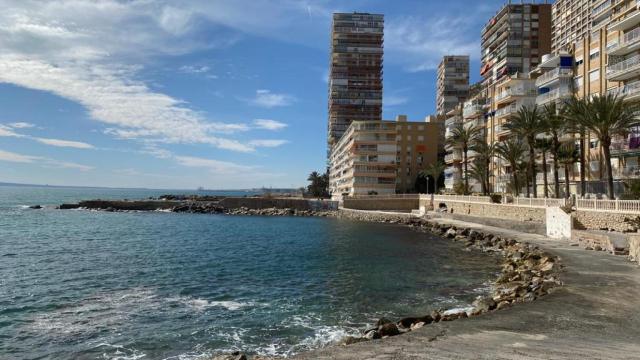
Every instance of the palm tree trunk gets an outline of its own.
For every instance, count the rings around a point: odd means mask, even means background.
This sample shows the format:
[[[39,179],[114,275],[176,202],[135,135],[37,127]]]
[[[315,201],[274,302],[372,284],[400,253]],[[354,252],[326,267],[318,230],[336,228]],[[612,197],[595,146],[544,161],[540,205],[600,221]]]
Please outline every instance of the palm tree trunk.
[[[603,142],[601,139],[602,148],[604,155],[605,166],[607,174],[607,179],[608,191],[609,199],[614,199],[614,186],[613,179],[611,162],[610,145],[611,141],[606,139]]]
[[[514,188],[515,196],[518,197],[519,195],[519,184],[517,175],[515,170],[513,170],[512,173],[514,185],[515,190]],[[512,168],[515,169],[515,166],[512,165]]]
[[[542,150],[542,168],[543,172],[544,188],[544,197],[548,199],[548,182],[547,173],[546,154],[546,150]]]
[[[526,170],[525,173],[525,181],[526,193],[527,197],[530,197],[531,193],[530,192],[530,185],[529,187],[530,181],[530,165],[528,165]]]
[[[586,192],[586,153],[585,140],[584,128],[581,132],[580,145],[580,193],[581,197],[584,197]]]
[[[487,193],[484,195],[489,195],[490,191],[491,193],[490,184],[490,160],[491,159],[487,158],[486,163],[486,175],[485,173],[486,179],[486,189]]]
[[[569,180],[569,166],[566,162],[564,165],[565,173],[565,198],[569,198],[570,189]]]
[[[557,137],[554,137],[553,142],[553,150],[552,148],[553,156],[553,160],[554,182],[554,186],[555,196],[556,198],[560,198],[560,194],[559,173],[559,167],[557,159],[559,144]]]
[[[529,152],[529,162],[531,180],[533,196],[535,198],[537,198],[537,194],[536,173],[535,154],[535,150],[532,144],[528,147],[530,147]]]
[[[464,194],[467,194],[469,191],[468,170],[468,163],[467,154],[468,150],[465,148],[463,151],[464,172],[464,176],[465,184]]]

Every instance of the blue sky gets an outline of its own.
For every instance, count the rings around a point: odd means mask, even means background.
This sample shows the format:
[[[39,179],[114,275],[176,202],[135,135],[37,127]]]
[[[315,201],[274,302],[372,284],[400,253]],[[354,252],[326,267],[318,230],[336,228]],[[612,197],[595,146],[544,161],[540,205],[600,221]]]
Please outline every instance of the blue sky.
[[[303,186],[308,172],[325,169],[326,144],[328,51],[331,14],[337,10],[385,13],[384,117],[390,119],[401,113],[416,121],[435,111],[435,68],[443,54],[469,54],[472,58],[472,80],[478,80],[480,30],[504,1],[451,0],[447,1],[387,1],[383,0],[327,1],[282,0],[104,1],[58,0],[53,1],[0,0],[3,9],[0,19],[0,181],[44,184],[123,187],[236,189],[266,186],[293,187]]]

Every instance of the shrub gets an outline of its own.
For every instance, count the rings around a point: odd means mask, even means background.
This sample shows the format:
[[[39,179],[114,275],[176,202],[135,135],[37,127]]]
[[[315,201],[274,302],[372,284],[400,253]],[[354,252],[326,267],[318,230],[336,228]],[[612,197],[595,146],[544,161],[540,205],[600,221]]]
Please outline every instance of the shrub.
[[[501,203],[502,201],[502,195],[500,194],[491,194],[490,196],[492,204],[493,203]]]

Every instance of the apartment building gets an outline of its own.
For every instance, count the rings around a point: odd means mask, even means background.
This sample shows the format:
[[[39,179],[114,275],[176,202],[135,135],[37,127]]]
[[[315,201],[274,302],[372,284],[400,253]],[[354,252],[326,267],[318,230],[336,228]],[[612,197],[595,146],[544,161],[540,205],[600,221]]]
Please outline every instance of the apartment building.
[[[593,3],[598,0],[556,0],[552,6],[552,53],[557,54],[560,52],[569,50],[572,45],[588,36],[591,25],[591,15],[593,8]]]
[[[379,121],[382,117],[382,97],[383,39],[384,19],[383,15],[363,13],[334,13],[333,18],[331,40],[330,72],[329,81],[329,103],[328,136],[329,148],[339,140],[352,121]]]
[[[462,181],[462,151],[451,146],[447,145],[445,147],[446,153],[444,160],[446,166],[445,171],[445,189],[452,192],[456,184]],[[445,128],[445,137],[444,135],[445,142],[451,138],[453,129],[463,124],[463,103],[459,103],[456,107],[446,113]]]
[[[483,83],[487,88],[503,77],[517,73],[527,74],[538,65],[542,55],[551,52],[551,4],[544,4],[526,3],[514,4],[508,3],[502,7],[495,16],[491,18],[481,32],[481,58],[482,64],[480,74],[483,78]]]
[[[427,117],[424,121],[408,121],[406,115],[399,115],[396,120],[370,121],[354,121],[335,145],[330,156],[330,191],[333,198],[338,199],[344,196],[375,194],[389,194],[414,192],[416,181],[420,172],[429,164],[437,162],[441,129],[443,125],[442,118]]]
[[[520,74],[518,73],[502,79],[495,84],[495,94],[493,98],[493,111],[489,114],[488,125],[488,133],[487,138],[489,142],[494,143],[503,141],[512,136],[511,131],[506,126],[522,107],[535,107],[538,90],[534,80],[531,79],[528,74]],[[499,158],[495,158],[490,165],[494,176],[492,180],[494,191],[507,191],[513,171],[508,163]]]
[[[437,114],[442,116],[455,107],[459,103],[463,102],[469,97],[469,56],[444,56],[438,67],[437,80],[437,89],[436,104]]]

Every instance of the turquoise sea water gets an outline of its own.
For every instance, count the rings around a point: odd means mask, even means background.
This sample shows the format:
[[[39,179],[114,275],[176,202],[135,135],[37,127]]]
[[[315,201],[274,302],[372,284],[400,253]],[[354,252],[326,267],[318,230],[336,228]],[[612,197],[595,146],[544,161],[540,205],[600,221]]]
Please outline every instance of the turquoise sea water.
[[[487,281],[494,277],[497,267],[495,259],[482,254],[464,252],[458,244],[397,226],[354,222],[324,218],[254,217],[161,213],[114,213],[79,210],[54,210],[53,205],[93,198],[143,198],[159,195],[168,191],[16,187],[0,187],[0,359],[196,359],[220,352],[239,349],[250,353],[288,355],[330,344],[347,335],[357,333],[381,317],[397,318],[423,314],[432,309],[467,306],[478,294],[487,290]],[[26,205],[49,205],[43,210],[26,209]]]

